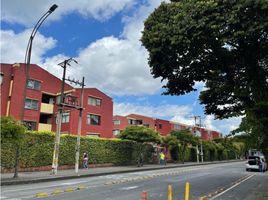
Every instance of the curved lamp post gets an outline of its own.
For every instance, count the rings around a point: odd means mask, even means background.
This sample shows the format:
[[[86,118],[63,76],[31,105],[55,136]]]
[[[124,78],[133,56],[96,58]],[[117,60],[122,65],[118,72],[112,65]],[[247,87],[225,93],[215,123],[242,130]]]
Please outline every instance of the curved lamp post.
[[[38,21],[33,29],[28,42],[25,55],[25,71],[26,81],[23,96],[23,103],[21,113],[21,121],[23,121],[24,117],[24,113],[26,97],[26,91],[29,78],[29,69],[30,65],[31,57],[32,46],[33,40],[37,32],[37,31],[42,24],[45,20],[58,6],[55,4],[49,8],[49,9]]]

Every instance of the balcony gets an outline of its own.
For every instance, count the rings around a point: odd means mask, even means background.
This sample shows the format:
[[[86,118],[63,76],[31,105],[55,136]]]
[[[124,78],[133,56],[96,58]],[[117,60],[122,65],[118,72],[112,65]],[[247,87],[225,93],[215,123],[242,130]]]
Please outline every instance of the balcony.
[[[52,125],[50,124],[39,123],[38,131],[51,131],[52,129]]]
[[[42,113],[53,114],[54,105],[53,104],[41,103],[41,107],[40,112]]]

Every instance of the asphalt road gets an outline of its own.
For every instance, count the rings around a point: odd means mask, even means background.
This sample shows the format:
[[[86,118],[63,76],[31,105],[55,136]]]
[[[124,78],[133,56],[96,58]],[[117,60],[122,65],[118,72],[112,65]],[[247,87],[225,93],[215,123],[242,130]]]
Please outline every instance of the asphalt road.
[[[23,185],[5,186],[1,186],[1,199],[9,200],[30,199],[41,199],[48,200],[52,199],[77,200],[79,199],[83,200],[87,199],[98,200],[136,200],[141,199],[143,191],[146,191],[148,200],[160,200],[167,199],[168,195],[168,185],[171,184],[173,192],[173,199],[184,199],[185,185],[187,180],[190,185],[190,199],[195,200],[205,196],[209,199],[226,200],[244,199],[248,200],[252,199],[257,200],[268,199],[268,173],[250,172],[245,172],[244,162],[237,162],[235,163],[213,164],[214,165],[198,166],[181,168],[165,169],[150,171],[111,175],[76,179]]]

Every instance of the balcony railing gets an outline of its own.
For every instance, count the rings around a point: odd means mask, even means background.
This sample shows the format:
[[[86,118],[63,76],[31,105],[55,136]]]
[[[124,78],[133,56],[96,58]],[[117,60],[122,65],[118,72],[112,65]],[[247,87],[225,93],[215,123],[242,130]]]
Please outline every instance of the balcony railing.
[[[39,131],[51,131],[52,129],[52,125],[51,124],[47,124],[39,123],[38,130]]]
[[[41,107],[40,112],[42,113],[53,114],[54,105],[53,104],[41,103]]]

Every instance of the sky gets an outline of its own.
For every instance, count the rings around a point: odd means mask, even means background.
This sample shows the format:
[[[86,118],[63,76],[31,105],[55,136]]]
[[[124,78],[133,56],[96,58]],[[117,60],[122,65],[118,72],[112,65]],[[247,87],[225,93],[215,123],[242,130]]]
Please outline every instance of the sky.
[[[54,3],[59,7],[48,17],[39,29],[34,39],[31,59],[31,63],[37,64],[57,77],[62,78],[62,69],[58,64],[72,56],[79,64],[73,63],[67,69],[67,75],[80,81],[84,75],[86,87],[93,87],[97,88],[113,98],[114,106],[114,115],[127,115],[132,113],[194,125],[193,115],[201,116],[201,123],[205,128],[219,131],[225,135],[240,125],[241,117],[219,120],[215,120],[213,115],[204,115],[204,109],[200,104],[198,98],[200,91],[205,90],[204,83],[196,83],[197,91],[181,96],[169,96],[161,95],[163,91],[161,80],[152,77],[148,63],[148,52],[142,45],[140,41],[143,28],[143,23],[146,19],[160,4],[162,0],[78,0],[74,1],[54,0],[1,0],[1,41],[0,46],[1,54],[0,63],[23,63],[27,44],[32,30],[39,19]]]

